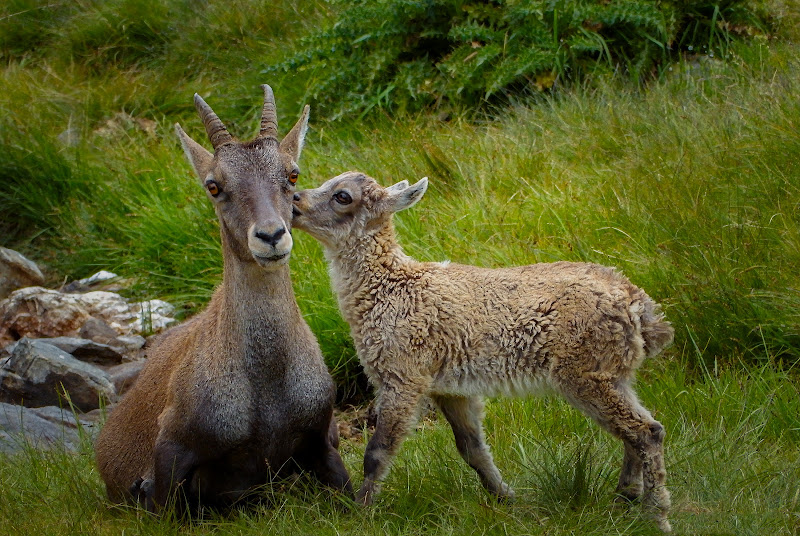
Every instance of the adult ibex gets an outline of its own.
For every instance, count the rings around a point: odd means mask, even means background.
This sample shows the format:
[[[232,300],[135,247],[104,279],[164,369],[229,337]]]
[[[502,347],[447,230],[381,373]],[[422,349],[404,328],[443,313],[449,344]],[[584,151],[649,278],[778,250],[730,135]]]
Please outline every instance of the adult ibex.
[[[182,492],[178,504],[195,512],[200,505],[224,506],[239,499],[254,487],[268,482],[272,476],[296,469],[308,470],[324,484],[351,493],[349,477],[338,452],[338,432],[332,414],[335,386],[325,365],[317,341],[301,315],[294,296],[287,263],[293,243],[291,234],[292,200],[299,171],[297,165],[307,128],[309,106],[292,129],[280,143],[272,88],[264,84],[264,102],[259,136],[245,144],[234,139],[215,113],[198,94],[193,98],[215,153],[211,154],[175,124],[184,151],[216,209],[220,227],[224,264],[223,279],[203,313],[162,335],[149,353],[149,359],[136,384],[111,413],[96,442],[97,463],[111,501],[137,500],[150,510],[162,508],[179,488]]]

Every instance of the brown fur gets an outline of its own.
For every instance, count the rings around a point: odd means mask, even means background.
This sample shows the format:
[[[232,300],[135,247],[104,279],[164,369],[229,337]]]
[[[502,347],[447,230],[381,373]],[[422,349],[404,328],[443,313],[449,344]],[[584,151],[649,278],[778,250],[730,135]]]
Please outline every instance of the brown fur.
[[[350,328],[361,363],[377,391],[377,428],[367,447],[364,462],[365,480],[356,497],[369,505],[404,437],[411,431],[422,399],[431,396],[451,424],[461,457],[476,470],[484,486],[501,499],[514,495],[496,468],[483,435],[483,396],[525,395],[543,388],[556,391],[623,442],[625,453],[618,491],[628,499],[642,495],[664,531],[671,530],[666,516],[670,504],[663,459],[663,428],[638,401],[631,386],[636,368],[672,341],[673,331],[655,302],[614,269],[593,264],[563,262],[497,269],[487,269],[456,264],[418,262],[405,255],[396,241],[390,215],[414,204],[425,193],[427,179],[409,187],[406,181],[385,189],[363,174],[350,172],[331,179],[318,188],[297,193],[294,226],[311,234],[323,244],[341,311]]]
[[[162,335],[149,352],[148,361],[137,382],[110,415],[96,442],[96,459],[111,501],[139,500],[151,511],[165,505],[178,487],[184,492],[178,507],[185,501],[193,511],[202,505],[229,505],[280,472],[298,468],[311,471],[325,484],[350,492],[349,478],[338,453],[338,437],[332,415],[334,386],[314,337],[296,305],[287,264],[292,242],[290,233],[293,187],[288,177],[296,169],[308,117],[308,109],[279,146],[274,136],[261,136],[247,145],[234,141],[207,105],[197,95],[195,100],[215,149],[214,156],[176,127],[186,153],[203,185],[213,179],[222,193],[208,198],[214,203],[220,221],[224,264],[223,279],[203,313]],[[265,110],[271,101],[269,120],[275,122],[271,89],[265,86]]]

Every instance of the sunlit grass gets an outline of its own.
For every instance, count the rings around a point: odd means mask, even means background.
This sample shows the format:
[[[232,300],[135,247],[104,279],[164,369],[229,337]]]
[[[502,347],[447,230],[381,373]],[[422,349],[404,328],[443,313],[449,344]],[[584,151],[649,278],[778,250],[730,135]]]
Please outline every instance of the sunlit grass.
[[[363,125],[313,122],[302,161],[301,187],[311,187],[347,169],[360,169],[388,183],[429,176],[431,185],[424,201],[396,218],[401,243],[417,258],[496,266],[579,259],[616,266],[661,303],[677,329],[676,345],[707,366],[734,358],[757,364],[765,354],[790,364],[798,361],[800,336],[800,165],[798,48],[789,44],[743,48],[737,60],[725,63],[708,60],[675,65],[673,73],[644,91],[613,80],[500,112],[493,121],[476,121],[457,116],[445,123],[428,116],[396,118]],[[3,220],[4,242],[44,262],[53,281],[108,268],[137,281],[132,293],[170,299],[190,314],[203,306],[221,275],[218,233],[214,216],[178,146],[171,125],[178,120],[197,140],[206,137],[191,107],[191,89],[182,89],[181,107],[153,114],[150,132],[112,116],[93,127],[75,109],[115,110],[113,92],[125,93],[126,72],[110,72],[99,86],[79,82],[80,75],[67,73],[70,91],[49,89],[47,71],[15,67],[4,71],[0,108],[15,111],[5,116],[0,171],[7,187],[0,194],[1,210],[16,217]],[[346,327],[338,315],[319,247],[307,236],[297,233],[292,265],[298,299],[345,391],[352,391],[357,370]],[[226,94],[220,88],[208,101],[228,112],[243,107],[243,115],[218,113],[245,139],[255,133],[260,96],[255,86]],[[277,96],[283,128],[292,124],[291,101]],[[76,142],[64,143],[74,129]]]

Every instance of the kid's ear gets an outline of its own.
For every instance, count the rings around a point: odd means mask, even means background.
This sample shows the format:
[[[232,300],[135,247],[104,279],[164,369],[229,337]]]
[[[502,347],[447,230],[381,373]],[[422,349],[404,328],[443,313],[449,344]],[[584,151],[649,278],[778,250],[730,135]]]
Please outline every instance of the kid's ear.
[[[283,139],[280,143],[280,150],[290,156],[295,162],[299,161],[308,127],[310,107],[306,105],[298,121],[290,131]]]
[[[403,180],[393,185],[386,188],[387,192],[391,193],[396,192],[398,192],[405,189],[409,186],[409,182],[407,180]]]
[[[199,179],[203,181],[213,167],[213,155],[207,150],[188,136],[183,130],[177,122],[174,127],[179,138],[184,152],[187,158],[194,169]]]
[[[427,189],[428,183],[427,177],[425,177],[413,185],[402,188],[398,188],[404,181],[386,189],[388,190],[392,213],[396,212],[409,208],[418,202],[423,196]]]

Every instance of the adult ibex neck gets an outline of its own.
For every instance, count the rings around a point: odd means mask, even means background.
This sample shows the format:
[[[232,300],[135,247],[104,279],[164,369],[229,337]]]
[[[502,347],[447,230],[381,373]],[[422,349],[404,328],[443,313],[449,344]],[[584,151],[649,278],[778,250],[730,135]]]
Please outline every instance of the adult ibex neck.
[[[258,306],[258,304],[267,303],[283,302],[295,305],[295,299],[288,265],[265,269],[254,262],[226,262],[224,266],[222,286],[230,304],[238,307],[238,304],[248,304]]]

